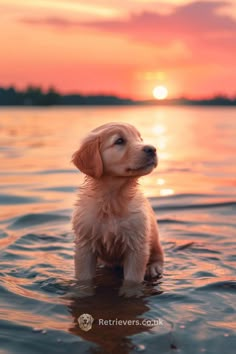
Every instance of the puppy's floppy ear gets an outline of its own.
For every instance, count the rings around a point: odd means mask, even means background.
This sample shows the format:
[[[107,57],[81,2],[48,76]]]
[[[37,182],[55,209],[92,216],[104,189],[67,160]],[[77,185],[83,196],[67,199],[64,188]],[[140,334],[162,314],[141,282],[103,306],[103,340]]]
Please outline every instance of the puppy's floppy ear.
[[[103,172],[103,163],[101,158],[100,149],[100,141],[99,137],[90,137],[84,141],[81,146],[79,150],[74,153],[72,157],[72,161],[74,164],[81,172],[94,178],[99,178],[102,176]]]

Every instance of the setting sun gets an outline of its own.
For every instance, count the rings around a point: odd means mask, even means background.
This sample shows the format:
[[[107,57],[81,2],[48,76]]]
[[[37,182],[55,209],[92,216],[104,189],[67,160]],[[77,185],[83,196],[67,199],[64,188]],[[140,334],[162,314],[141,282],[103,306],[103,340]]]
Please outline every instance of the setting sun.
[[[163,99],[167,98],[168,94],[168,91],[166,87],[164,86],[156,86],[153,90],[153,97],[159,100],[163,100]]]

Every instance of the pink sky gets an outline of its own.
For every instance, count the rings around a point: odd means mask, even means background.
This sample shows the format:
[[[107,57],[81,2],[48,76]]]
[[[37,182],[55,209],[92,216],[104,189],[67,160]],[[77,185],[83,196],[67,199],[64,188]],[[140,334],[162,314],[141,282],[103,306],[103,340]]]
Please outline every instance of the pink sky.
[[[104,0],[89,0],[85,1],[67,0],[0,0],[0,22],[1,44],[0,69],[0,86],[14,85],[22,89],[29,84],[39,85],[45,88],[52,86],[62,92],[109,93],[136,98],[151,98],[153,88],[158,85],[167,86],[170,97],[183,95],[199,97],[222,93],[236,97],[236,5],[234,1],[159,1],[140,0],[136,1]]]

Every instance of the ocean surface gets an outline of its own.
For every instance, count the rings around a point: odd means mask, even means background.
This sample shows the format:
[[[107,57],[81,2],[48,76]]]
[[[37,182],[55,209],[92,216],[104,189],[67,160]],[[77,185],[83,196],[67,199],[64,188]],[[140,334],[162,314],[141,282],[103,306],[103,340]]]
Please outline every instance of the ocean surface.
[[[236,319],[235,315],[236,293],[235,265],[236,261],[236,108],[166,107],[122,107],[62,108],[0,108],[0,348],[0,354],[82,353],[106,353],[121,354],[141,352],[149,354],[160,353],[195,353],[228,354],[236,352]],[[97,270],[96,295],[80,299],[70,296],[75,284],[73,265],[73,235],[70,221],[77,190],[82,182],[82,174],[70,163],[72,153],[78,148],[80,139],[93,128],[110,121],[125,121],[134,124],[142,133],[144,140],[157,146],[159,155],[159,167],[150,175],[141,179],[141,187],[151,202],[158,219],[162,243],[165,253],[165,270],[163,278],[152,284],[144,283],[144,296],[140,298],[125,299],[118,296],[121,275],[101,267]],[[93,328],[87,332],[80,329],[77,320],[82,313],[91,314],[94,319]],[[101,325],[100,319],[134,320],[131,324]],[[144,325],[143,320],[156,320],[154,324]]]

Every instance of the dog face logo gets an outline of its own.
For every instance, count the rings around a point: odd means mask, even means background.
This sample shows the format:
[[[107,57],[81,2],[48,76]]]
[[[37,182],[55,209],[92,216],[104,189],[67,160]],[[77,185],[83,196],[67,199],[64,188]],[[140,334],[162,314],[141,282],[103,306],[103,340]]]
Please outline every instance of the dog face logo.
[[[84,331],[88,331],[92,328],[92,324],[94,320],[93,317],[89,314],[83,314],[79,316],[78,321],[79,327]]]

